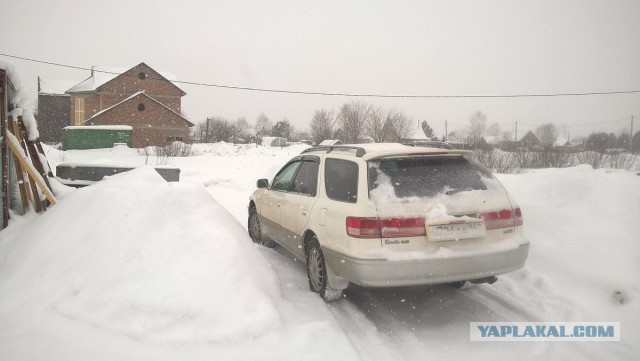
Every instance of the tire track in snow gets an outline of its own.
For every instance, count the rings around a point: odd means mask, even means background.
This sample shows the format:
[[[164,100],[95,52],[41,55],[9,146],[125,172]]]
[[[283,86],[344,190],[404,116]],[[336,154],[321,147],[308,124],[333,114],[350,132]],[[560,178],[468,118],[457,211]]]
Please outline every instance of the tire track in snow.
[[[344,332],[349,338],[352,345],[363,361],[390,360],[398,359],[397,355],[392,355],[379,336],[376,326],[361,312],[345,297],[340,302],[327,304],[328,309],[338,321]]]

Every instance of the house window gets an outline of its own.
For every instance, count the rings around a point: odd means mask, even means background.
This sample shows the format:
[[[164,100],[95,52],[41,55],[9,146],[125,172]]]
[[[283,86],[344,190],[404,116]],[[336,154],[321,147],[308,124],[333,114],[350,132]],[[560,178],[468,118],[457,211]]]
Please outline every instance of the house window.
[[[145,109],[145,105],[143,103],[139,103],[141,104],[138,104],[138,110],[140,111],[144,111]]]
[[[75,98],[74,101],[74,121],[75,125],[80,125],[84,122],[85,118],[84,103],[84,98]]]
[[[145,74],[147,73],[141,72],[138,73],[138,78],[143,80],[146,79],[147,75]]]

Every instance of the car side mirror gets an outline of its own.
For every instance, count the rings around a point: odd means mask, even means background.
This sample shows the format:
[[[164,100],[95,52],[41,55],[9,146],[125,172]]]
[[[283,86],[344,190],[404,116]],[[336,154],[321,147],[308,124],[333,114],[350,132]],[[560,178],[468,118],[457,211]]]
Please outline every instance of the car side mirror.
[[[269,183],[268,179],[259,179],[257,182],[257,188],[267,188],[269,184]]]

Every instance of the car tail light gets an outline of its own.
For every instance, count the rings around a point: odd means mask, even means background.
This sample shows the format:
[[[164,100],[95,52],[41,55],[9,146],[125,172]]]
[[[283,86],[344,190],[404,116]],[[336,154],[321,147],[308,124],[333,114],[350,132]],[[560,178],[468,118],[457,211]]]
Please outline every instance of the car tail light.
[[[520,208],[516,208],[514,211],[514,220],[515,226],[519,226],[523,225],[523,220],[522,213]]]
[[[407,237],[422,236],[426,235],[425,224],[425,220],[423,217],[409,218],[384,218],[380,219],[376,218],[350,217],[346,217],[346,222],[347,234],[352,237],[360,238],[401,237]]]
[[[516,208],[515,210],[505,209],[498,211],[488,212],[484,212],[480,213],[480,217],[484,220],[487,230],[505,228],[513,227],[518,225],[522,225],[523,221],[521,212],[520,208]]]
[[[426,235],[425,222],[425,218],[419,217],[415,218],[390,218],[380,219],[380,224],[382,237],[405,237],[424,236]]]
[[[380,238],[380,230],[378,218],[347,217],[346,222],[347,234],[352,237],[361,238]]]

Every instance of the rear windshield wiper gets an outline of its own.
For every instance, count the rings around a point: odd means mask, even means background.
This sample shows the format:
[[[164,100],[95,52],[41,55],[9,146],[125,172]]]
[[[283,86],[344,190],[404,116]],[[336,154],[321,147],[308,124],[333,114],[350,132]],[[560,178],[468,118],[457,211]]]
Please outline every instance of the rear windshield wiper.
[[[446,195],[452,195],[461,192],[468,191],[472,191],[473,189],[469,187],[465,189],[451,189],[445,192]]]

